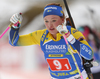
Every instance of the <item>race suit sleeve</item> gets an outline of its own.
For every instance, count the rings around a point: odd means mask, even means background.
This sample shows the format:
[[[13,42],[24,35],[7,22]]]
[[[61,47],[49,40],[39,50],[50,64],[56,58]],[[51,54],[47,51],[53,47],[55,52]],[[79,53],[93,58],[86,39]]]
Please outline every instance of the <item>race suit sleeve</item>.
[[[45,30],[41,30],[35,31],[31,33],[24,35],[20,35],[19,37],[19,29],[16,30],[16,29],[11,28],[9,38],[9,43],[13,46],[22,46],[35,45],[37,44],[40,45],[40,40],[42,35]]]
[[[75,47],[78,52],[79,52],[82,57],[88,60],[91,60],[93,57],[93,51],[91,47],[90,46],[81,32],[76,29],[72,28],[71,29],[71,33],[74,37],[75,38],[75,42],[73,43],[73,47]]]

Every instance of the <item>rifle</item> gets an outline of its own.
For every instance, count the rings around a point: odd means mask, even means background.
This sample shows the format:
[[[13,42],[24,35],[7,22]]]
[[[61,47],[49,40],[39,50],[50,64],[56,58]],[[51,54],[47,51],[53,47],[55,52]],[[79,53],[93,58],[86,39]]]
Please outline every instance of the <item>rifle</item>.
[[[85,69],[88,75],[89,79],[93,79],[93,76],[91,72],[91,69],[90,69],[93,65],[92,66],[91,61],[93,61],[93,59],[88,61],[89,60],[87,60],[83,58],[82,57],[83,63],[84,69]],[[68,18],[65,20],[69,23],[66,23],[70,25],[74,28],[76,28],[73,20],[71,16],[71,13],[70,13],[68,5],[66,0],[63,0],[65,6],[68,14],[69,18]]]

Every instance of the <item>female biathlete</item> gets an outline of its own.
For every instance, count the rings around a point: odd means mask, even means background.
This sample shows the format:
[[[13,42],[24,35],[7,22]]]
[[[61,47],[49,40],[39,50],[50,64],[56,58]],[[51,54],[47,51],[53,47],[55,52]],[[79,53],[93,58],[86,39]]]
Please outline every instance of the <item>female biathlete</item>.
[[[10,19],[10,21],[14,24],[11,27],[9,38],[9,43],[13,46],[20,46],[37,45],[35,44],[39,45],[44,53],[45,61],[47,62],[49,71],[50,71],[51,79],[81,79],[78,71],[75,65],[75,63],[69,51],[69,49],[62,35],[62,31],[66,32],[66,37],[71,48],[71,52],[72,52],[77,62],[77,64],[81,73],[83,77],[83,79],[88,79],[87,73],[86,72],[83,66],[83,62],[82,58],[83,58],[89,61],[91,60],[93,56],[93,52],[91,48],[85,39],[85,38],[82,34],[82,33],[68,25],[67,26],[63,25],[65,18],[64,13],[60,4],[54,3],[53,3],[46,5],[46,7],[44,8],[43,17],[44,23],[46,27],[46,29],[34,31],[34,32],[24,35],[19,35],[19,31],[21,24],[22,20],[22,16],[21,15],[17,13],[13,15]],[[37,27],[36,25],[35,27]],[[74,50],[73,48],[74,46]]]

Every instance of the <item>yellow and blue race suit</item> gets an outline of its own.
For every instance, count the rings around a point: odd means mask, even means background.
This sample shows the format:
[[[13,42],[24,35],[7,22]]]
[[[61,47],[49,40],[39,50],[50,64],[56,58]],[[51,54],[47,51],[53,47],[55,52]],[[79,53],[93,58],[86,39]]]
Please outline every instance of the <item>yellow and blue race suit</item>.
[[[68,49],[68,47],[65,42],[64,38],[61,37],[63,36],[59,33],[56,34],[57,38],[58,39],[54,39],[52,35],[51,35],[47,29],[39,30],[33,32],[29,34],[24,35],[20,35],[19,37],[18,31],[19,33],[19,29],[15,30],[16,29],[11,28],[9,39],[9,43],[13,46],[21,46],[36,45],[36,44],[40,45],[41,48],[44,53],[44,55],[46,62],[47,62],[51,77],[58,79],[69,79],[74,76],[79,75],[79,74],[75,65],[75,62],[74,62],[72,57]],[[93,56],[93,52],[92,49],[87,42],[81,32],[80,32],[76,29],[72,28],[71,26],[67,26],[67,28],[74,37],[76,41],[75,42],[73,45],[75,48],[74,50],[72,46],[71,45],[72,50],[72,52],[76,60],[78,65],[81,72],[85,71],[83,66],[82,57],[86,59],[87,60],[91,60]],[[88,77],[86,76],[84,76],[84,79],[88,79]],[[68,44],[72,45],[70,43]]]

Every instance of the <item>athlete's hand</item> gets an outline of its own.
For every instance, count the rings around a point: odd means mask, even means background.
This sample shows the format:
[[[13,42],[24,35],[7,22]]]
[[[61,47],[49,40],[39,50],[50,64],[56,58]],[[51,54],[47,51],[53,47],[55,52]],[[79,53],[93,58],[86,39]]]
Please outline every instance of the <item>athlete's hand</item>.
[[[10,22],[13,23],[12,27],[16,29],[20,27],[22,20],[23,19],[21,13],[17,13],[15,14],[10,18]]]
[[[70,35],[70,33],[65,25],[59,25],[55,28],[59,31],[60,34],[65,35],[65,36],[70,43],[73,44],[75,41],[75,39],[71,33]]]
[[[68,33],[68,30],[65,25],[59,25],[55,28],[59,31],[59,33],[63,35],[63,34]]]

